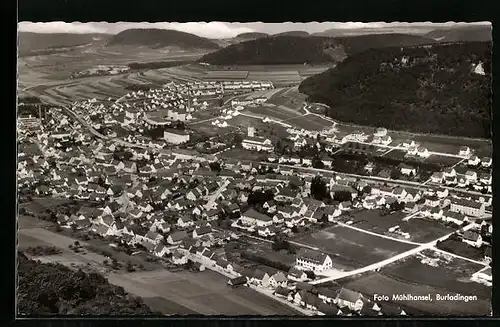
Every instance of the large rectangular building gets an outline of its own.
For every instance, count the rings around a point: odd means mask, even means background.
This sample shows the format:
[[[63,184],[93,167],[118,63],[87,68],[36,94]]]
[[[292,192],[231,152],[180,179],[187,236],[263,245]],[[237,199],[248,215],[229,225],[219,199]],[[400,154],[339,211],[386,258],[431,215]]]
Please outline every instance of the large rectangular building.
[[[454,212],[461,213],[468,216],[477,217],[484,215],[485,208],[485,204],[475,201],[463,199],[452,199],[450,205],[450,211]]]
[[[164,132],[164,138],[167,143],[178,144],[180,144],[188,142],[190,138],[189,134],[186,131],[177,129],[166,129]]]

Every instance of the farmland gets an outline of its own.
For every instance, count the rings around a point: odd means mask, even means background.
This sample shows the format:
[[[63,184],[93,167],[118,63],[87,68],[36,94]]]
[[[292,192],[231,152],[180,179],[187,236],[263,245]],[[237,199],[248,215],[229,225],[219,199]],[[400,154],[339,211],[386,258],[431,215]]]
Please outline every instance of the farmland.
[[[400,225],[400,230],[410,234],[410,238],[408,240],[413,242],[424,243],[430,242],[436,239],[451,233],[455,230],[453,227],[449,227],[438,221],[433,219],[425,218],[413,218],[401,224]]]
[[[449,293],[446,289],[426,285],[411,281],[398,280],[377,272],[371,272],[359,277],[339,281],[341,285],[349,289],[360,292],[369,296],[376,294],[386,295],[390,297],[394,294],[410,294],[414,296],[425,296],[429,294],[434,298],[436,294],[444,295]],[[406,301],[398,303],[427,313],[431,315],[443,316],[447,315],[470,316],[485,316],[490,314],[491,302],[488,300],[479,299],[475,301],[466,302],[452,301]]]
[[[326,128],[331,128],[334,124],[330,121],[313,114],[309,114],[307,115],[298,117],[287,120],[286,123],[292,125],[296,126],[298,128],[313,131],[320,131]]]
[[[295,241],[317,248],[321,251],[328,253],[332,258],[334,268],[339,257],[341,265],[346,265],[346,261],[351,269],[355,269],[381,261],[408,250],[415,248],[412,245],[386,239],[360,232],[344,227],[335,226],[324,230],[315,232],[297,239]]]
[[[149,297],[159,297],[178,303],[189,310],[208,315],[277,315],[290,315],[297,314],[294,310],[254,291],[245,287],[233,288],[227,285],[227,278],[209,270],[198,272],[179,271],[174,273],[163,270],[161,271],[132,273],[119,275],[114,274],[109,277],[112,282],[122,286],[126,289],[128,285],[135,287],[138,296]]]
[[[45,262],[56,262],[71,266],[90,266],[104,273],[111,283],[124,287],[126,291],[141,297],[155,309],[167,314],[187,314],[262,315],[289,315],[298,314],[293,309],[245,287],[234,289],[227,285],[227,278],[209,270],[195,273],[186,271],[172,272],[162,269],[130,273],[120,272],[109,273],[101,264],[107,258],[94,252],[76,253],[68,250],[68,246],[75,242],[72,238],[30,225],[25,224],[23,229],[19,232],[19,245],[21,249],[31,246],[43,245],[48,246],[56,246],[62,250],[61,254],[40,258]],[[84,247],[88,247],[87,243],[79,241]],[[96,243],[92,239],[89,243]]]
[[[252,107],[248,107],[241,113],[246,113],[250,114],[257,115],[264,117],[268,117],[275,120],[282,121],[286,123],[291,119],[300,117],[304,116],[301,114],[280,106],[279,107],[267,105],[261,105],[263,106]]]
[[[481,269],[483,266],[463,260],[442,255],[430,250],[425,250],[424,252],[393,263],[383,268],[378,272],[372,272],[356,276],[352,276],[339,281],[344,287],[361,292],[369,296],[376,294],[382,294],[390,297],[394,294],[410,294],[414,296],[423,295],[430,295],[433,301],[395,301],[399,304],[435,315],[473,315],[484,316],[490,313],[491,288],[470,280],[471,275]],[[472,300],[467,302],[457,301],[435,301],[436,294],[443,295],[448,294],[453,295],[457,294],[477,296],[477,300]]]
[[[382,215],[380,210],[361,210],[350,217],[346,217],[342,220],[349,220],[353,222],[352,225],[358,228],[369,231],[394,237],[399,237],[396,235],[388,232],[388,229],[392,227],[399,226],[401,231],[410,234],[410,236],[406,241],[421,243],[426,243],[453,232],[453,228],[447,226],[436,220],[428,218],[413,218],[406,221],[401,220],[411,214],[400,211],[386,215]]]

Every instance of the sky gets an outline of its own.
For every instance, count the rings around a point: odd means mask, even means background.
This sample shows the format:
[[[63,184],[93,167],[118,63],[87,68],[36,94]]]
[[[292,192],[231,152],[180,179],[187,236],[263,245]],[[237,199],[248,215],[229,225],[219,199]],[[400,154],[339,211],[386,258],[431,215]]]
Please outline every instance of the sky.
[[[177,30],[198,35],[199,36],[213,39],[230,38],[242,33],[253,32],[261,32],[271,34],[297,30],[304,31],[311,33],[321,32],[328,29],[355,29],[364,28],[385,30],[393,32],[408,33],[418,33],[419,31],[425,33],[435,28],[446,27],[457,25],[492,25],[488,22],[460,23],[451,22],[441,23],[422,22],[420,23],[413,23],[395,22],[391,23],[379,22],[372,22],[368,23],[358,22],[325,22],[295,23],[291,22],[275,23],[268,23],[258,22],[248,23],[226,22],[189,22],[185,23],[167,22],[157,22],[153,23],[141,22],[118,22],[114,23],[102,22],[89,22],[85,23],[75,22],[69,23],[56,21],[54,22],[18,22],[18,31],[23,32],[50,33],[73,33],[80,34],[93,33],[116,34],[124,30],[134,28],[149,28],[170,29]]]

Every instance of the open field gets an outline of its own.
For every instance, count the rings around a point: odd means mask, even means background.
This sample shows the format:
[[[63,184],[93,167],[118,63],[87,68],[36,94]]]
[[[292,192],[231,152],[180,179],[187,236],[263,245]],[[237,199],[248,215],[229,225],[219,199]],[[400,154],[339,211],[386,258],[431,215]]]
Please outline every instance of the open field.
[[[410,235],[409,241],[421,243],[427,243],[446,235],[452,233],[456,228],[446,226],[440,222],[436,220],[427,218],[413,218],[409,220],[400,224],[400,230],[403,232],[409,233]]]
[[[255,160],[257,161],[262,158],[266,154],[261,154],[257,152],[252,151],[240,148],[235,148],[230,150],[223,153],[224,158],[231,158],[243,160]]]
[[[142,297],[150,298],[156,309],[168,314],[191,314],[195,312],[204,314],[247,315],[289,315],[298,314],[294,310],[252,290],[245,287],[234,289],[227,285],[227,278],[209,270],[195,273],[186,271],[174,273],[161,269],[153,271],[130,273],[119,273],[113,272],[106,276],[113,284],[124,287],[126,291]],[[66,265],[85,265],[100,266],[105,258],[101,255],[87,251],[83,253],[74,253],[68,250],[68,246],[74,243],[74,239],[39,228],[25,229],[19,232],[19,246],[23,248],[39,245],[51,245],[60,248],[64,251],[60,255],[44,257],[44,261],[57,262]],[[84,247],[89,245],[85,242],[79,241]]]
[[[167,315],[197,315],[197,312],[190,309],[175,302],[166,299],[166,298],[156,296],[154,297],[144,297],[142,298],[145,304],[149,306],[153,311],[158,311],[163,313]]]
[[[480,261],[484,259],[484,255],[485,249],[483,248],[476,248],[465,243],[459,240],[451,239],[447,239],[439,244],[439,249],[458,255],[474,260]]]
[[[399,226],[401,231],[410,234],[410,238],[405,240],[412,242],[423,243],[430,242],[445,235],[452,233],[455,229],[452,227],[448,227],[436,220],[425,218],[412,218],[407,221],[401,220],[411,214],[400,211],[387,215],[381,215],[381,210],[363,210],[354,214],[350,217],[346,217],[342,220],[346,221],[350,220],[353,222],[352,226],[365,230],[398,238],[398,236],[388,232],[388,229],[392,227]]]
[[[53,245],[40,239],[21,232],[18,232],[17,239],[18,249],[20,250],[24,250],[30,247],[43,246],[51,246]]]
[[[320,131],[326,128],[329,128],[333,126],[333,123],[327,120],[312,114],[307,115],[287,120],[286,123],[296,126],[297,128],[314,131]]]
[[[231,126],[225,127],[219,127],[211,124],[214,121],[218,119],[213,119],[211,120],[199,123],[195,123],[195,124],[191,126],[187,125],[196,131],[196,133],[206,135],[210,137],[219,135],[227,133],[231,131],[235,127]],[[222,122],[224,120],[220,119],[219,118],[219,122]]]
[[[365,230],[376,233],[383,234],[387,232],[389,228],[393,227],[397,225],[401,225],[403,218],[408,215],[403,212],[397,212],[389,215],[381,216],[382,210],[362,210],[355,213],[351,216],[343,217],[344,216],[338,217],[345,221],[353,221],[352,226]]]
[[[293,240],[317,248],[322,251],[331,255],[334,268],[338,257],[342,260],[341,264],[344,265],[346,261],[350,263],[350,268],[355,269],[387,259],[402,252],[412,249],[414,246],[407,244],[382,238],[344,227],[336,226],[307,235]]]
[[[112,282],[120,285],[127,289],[129,285],[135,287],[138,296],[153,297],[160,297],[178,303],[189,310],[208,315],[290,315],[299,314],[291,308],[245,287],[233,288],[227,285],[227,278],[210,270],[199,272],[180,271],[175,273],[164,270],[152,272],[142,273],[113,274],[109,277]]]
[[[443,156],[437,155],[430,155],[426,160],[425,162],[432,163],[434,163],[446,166],[452,166],[456,164],[462,160],[462,159],[454,157]]]
[[[19,215],[17,221],[18,225],[18,229],[24,229],[39,228],[43,228],[47,226],[53,225],[52,223],[39,219],[29,216],[23,215]]]
[[[219,71],[207,71],[205,77],[205,78],[209,79],[232,80],[242,80],[247,79],[249,73],[248,71],[240,70],[229,70],[225,71],[221,70]]]
[[[248,107],[243,110],[242,113],[247,113],[253,115],[258,115],[264,117],[268,117],[275,120],[282,121],[287,124],[289,120],[294,118],[298,118],[303,116],[301,113],[288,109],[282,106],[276,106],[262,105],[255,107]]]
[[[434,300],[436,294],[444,295],[450,293],[446,289],[426,285],[410,281],[399,280],[377,272],[372,272],[359,276],[339,281],[340,284],[349,289],[357,291],[371,297],[375,294],[384,295],[391,297],[395,294],[410,294],[413,296],[427,296],[429,293]],[[447,315],[466,316],[485,316],[490,314],[491,299],[479,299],[476,301],[463,302],[457,301],[398,301],[396,303],[425,312],[430,315],[443,316]]]
[[[427,251],[430,257],[416,256],[410,257],[381,269],[381,273],[398,280],[407,281],[417,284],[421,284],[445,290],[450,293],[457,293],[465,295],[475,295],[480,299],[488,300],[491,296],[491,288],[485,285],[476,282],[470,281],[471,275],[484,267],[480,265],[456,258],[447,259],[436,256]],[[435,260],[432,265],[422,262],[423,259],[428,260],[429,257]]]

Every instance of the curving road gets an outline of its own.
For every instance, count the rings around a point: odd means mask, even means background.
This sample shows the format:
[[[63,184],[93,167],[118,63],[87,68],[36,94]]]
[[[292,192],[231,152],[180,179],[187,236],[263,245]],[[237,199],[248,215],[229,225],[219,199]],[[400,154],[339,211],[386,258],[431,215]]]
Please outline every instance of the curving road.
[[[324,283],[367,272],[376,270],[397,261],[416,254],[422,251],[427,249],[431,249],[436,250],[435,246],[438,241],[444,240],[451,236],[454,232],[448,234],[430,242],[426,243],[414,248],[382,261],[366,266],[362,268],[346,272],[338,271],[327,271],[322,273],[331,275],[311,282],[311,284],[315,285]],[[475,224],[470,224],[460,229],[464,231],[471,229]],[[449,253],[444,251],[439,251],[451,255],[453,255]]]

